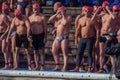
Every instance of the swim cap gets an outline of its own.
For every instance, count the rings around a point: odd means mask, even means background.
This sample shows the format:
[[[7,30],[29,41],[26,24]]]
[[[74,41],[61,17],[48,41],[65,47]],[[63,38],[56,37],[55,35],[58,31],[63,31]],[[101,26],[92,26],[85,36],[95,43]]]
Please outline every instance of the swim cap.
[[[14,16],[17,17],[21,16],[22,14],[23,13],[19,10],[17,8],[14,12]]]
[[[58,10],[63,11],[65,10],[66,12],[66,8],[63,6],[62,6],[58,8]]]
[[[2,11],[4,11],[8,9],[8,5],[4,3],[2,5]]]
[[[102,4],[102,8],[103,7],[109,6],[109,2],[108,1],[104,1]]]
[[[118,5],[114,5],[112,9],[113,9],[113,11],[119,10],[119,6]]]
[[[39,8],[39,4],[38,3],[34,3],[33,6],[33,8]]]
[[[92,11],[92,8],[89,6],[85,6],[85,11]]]

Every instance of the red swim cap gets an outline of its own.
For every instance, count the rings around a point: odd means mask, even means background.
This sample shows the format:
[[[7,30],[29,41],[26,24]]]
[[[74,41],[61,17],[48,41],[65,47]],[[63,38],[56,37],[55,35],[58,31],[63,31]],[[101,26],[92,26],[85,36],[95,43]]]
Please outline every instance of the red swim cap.
[[[33,8],[39,8],[39,4],[38,3],[34,3],[33,6]]]
[[[67,9],[63,6],[62,6],[57,9],[61,11],[63,11]]]
[[[112,9],[114,11],[119,10],[119,6],[118,5],[114,5]]]
[[[89,6],[85,6],[85,11],[92,11],[92,8]]]
[[[102,4],[102,8],[103,7],[109,6],[109,2],[108,1],[104,1]]]
[[[4,11],[8,9],[8,5],[4,3],[2,5],[2,11]]]
[[[17,8],[14,12],[14,16],[17,17],[21,16],[22,14],[23,13],[19,10]]]

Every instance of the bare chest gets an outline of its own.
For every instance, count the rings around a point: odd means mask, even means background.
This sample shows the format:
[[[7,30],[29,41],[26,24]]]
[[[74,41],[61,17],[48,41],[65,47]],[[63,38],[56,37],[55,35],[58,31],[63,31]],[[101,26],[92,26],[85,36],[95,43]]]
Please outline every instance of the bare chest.
[[[16,20],[15,22],[15,26],[25,26],[25,21],[23,20]]]
[[[88,19],[84,18],[80,20],[79,23],[80,23],[82,28],[86,28],[87,27],[95,25],[94,24],[93,20],[92,22],[91,19]]]
[[[39,24],[39,25],[43,23],[43,20],[42,19],[38,17],[39,18],[32,18],[30,19],[31,25]]]

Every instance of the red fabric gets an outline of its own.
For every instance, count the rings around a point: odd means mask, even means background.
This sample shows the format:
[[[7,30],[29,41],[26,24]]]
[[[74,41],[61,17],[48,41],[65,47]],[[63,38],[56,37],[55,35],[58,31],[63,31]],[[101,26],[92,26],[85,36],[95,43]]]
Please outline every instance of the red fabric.
[[[2,5],[2,11],[6,11],[4,10],[8,9],[8,5],[4,3]]]
[[[118,5],[114,5],[113,7],[113,11],[118,10],[119,10],[119,6]]]
[[[39,6],[39,4],[38,3],[34,3],[33,6],[33,8],[38,8]]]
[[[16,9],[14,12],[14,16],[17,17],[21,16],[22,15],[21,11]]]
[[[103,7],[108,6],[109,6],[109,2],[105,1],[102,3],[102,5]]]
[[[64,6],[62,6],[57,9],[61,11],[66,10]]]
[[[85,11],[92,11],[92,8],[89,6],[85,6]]]

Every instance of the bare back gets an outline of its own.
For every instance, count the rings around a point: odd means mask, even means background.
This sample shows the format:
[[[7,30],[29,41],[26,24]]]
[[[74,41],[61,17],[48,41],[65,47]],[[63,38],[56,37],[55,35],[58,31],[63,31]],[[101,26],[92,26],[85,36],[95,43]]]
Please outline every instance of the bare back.
[[[44,32],[44,16],[42,15],[38,15],[34,16],[34,14],[29,17],[29,18],[31,25],[32,34],[39,34]]]

